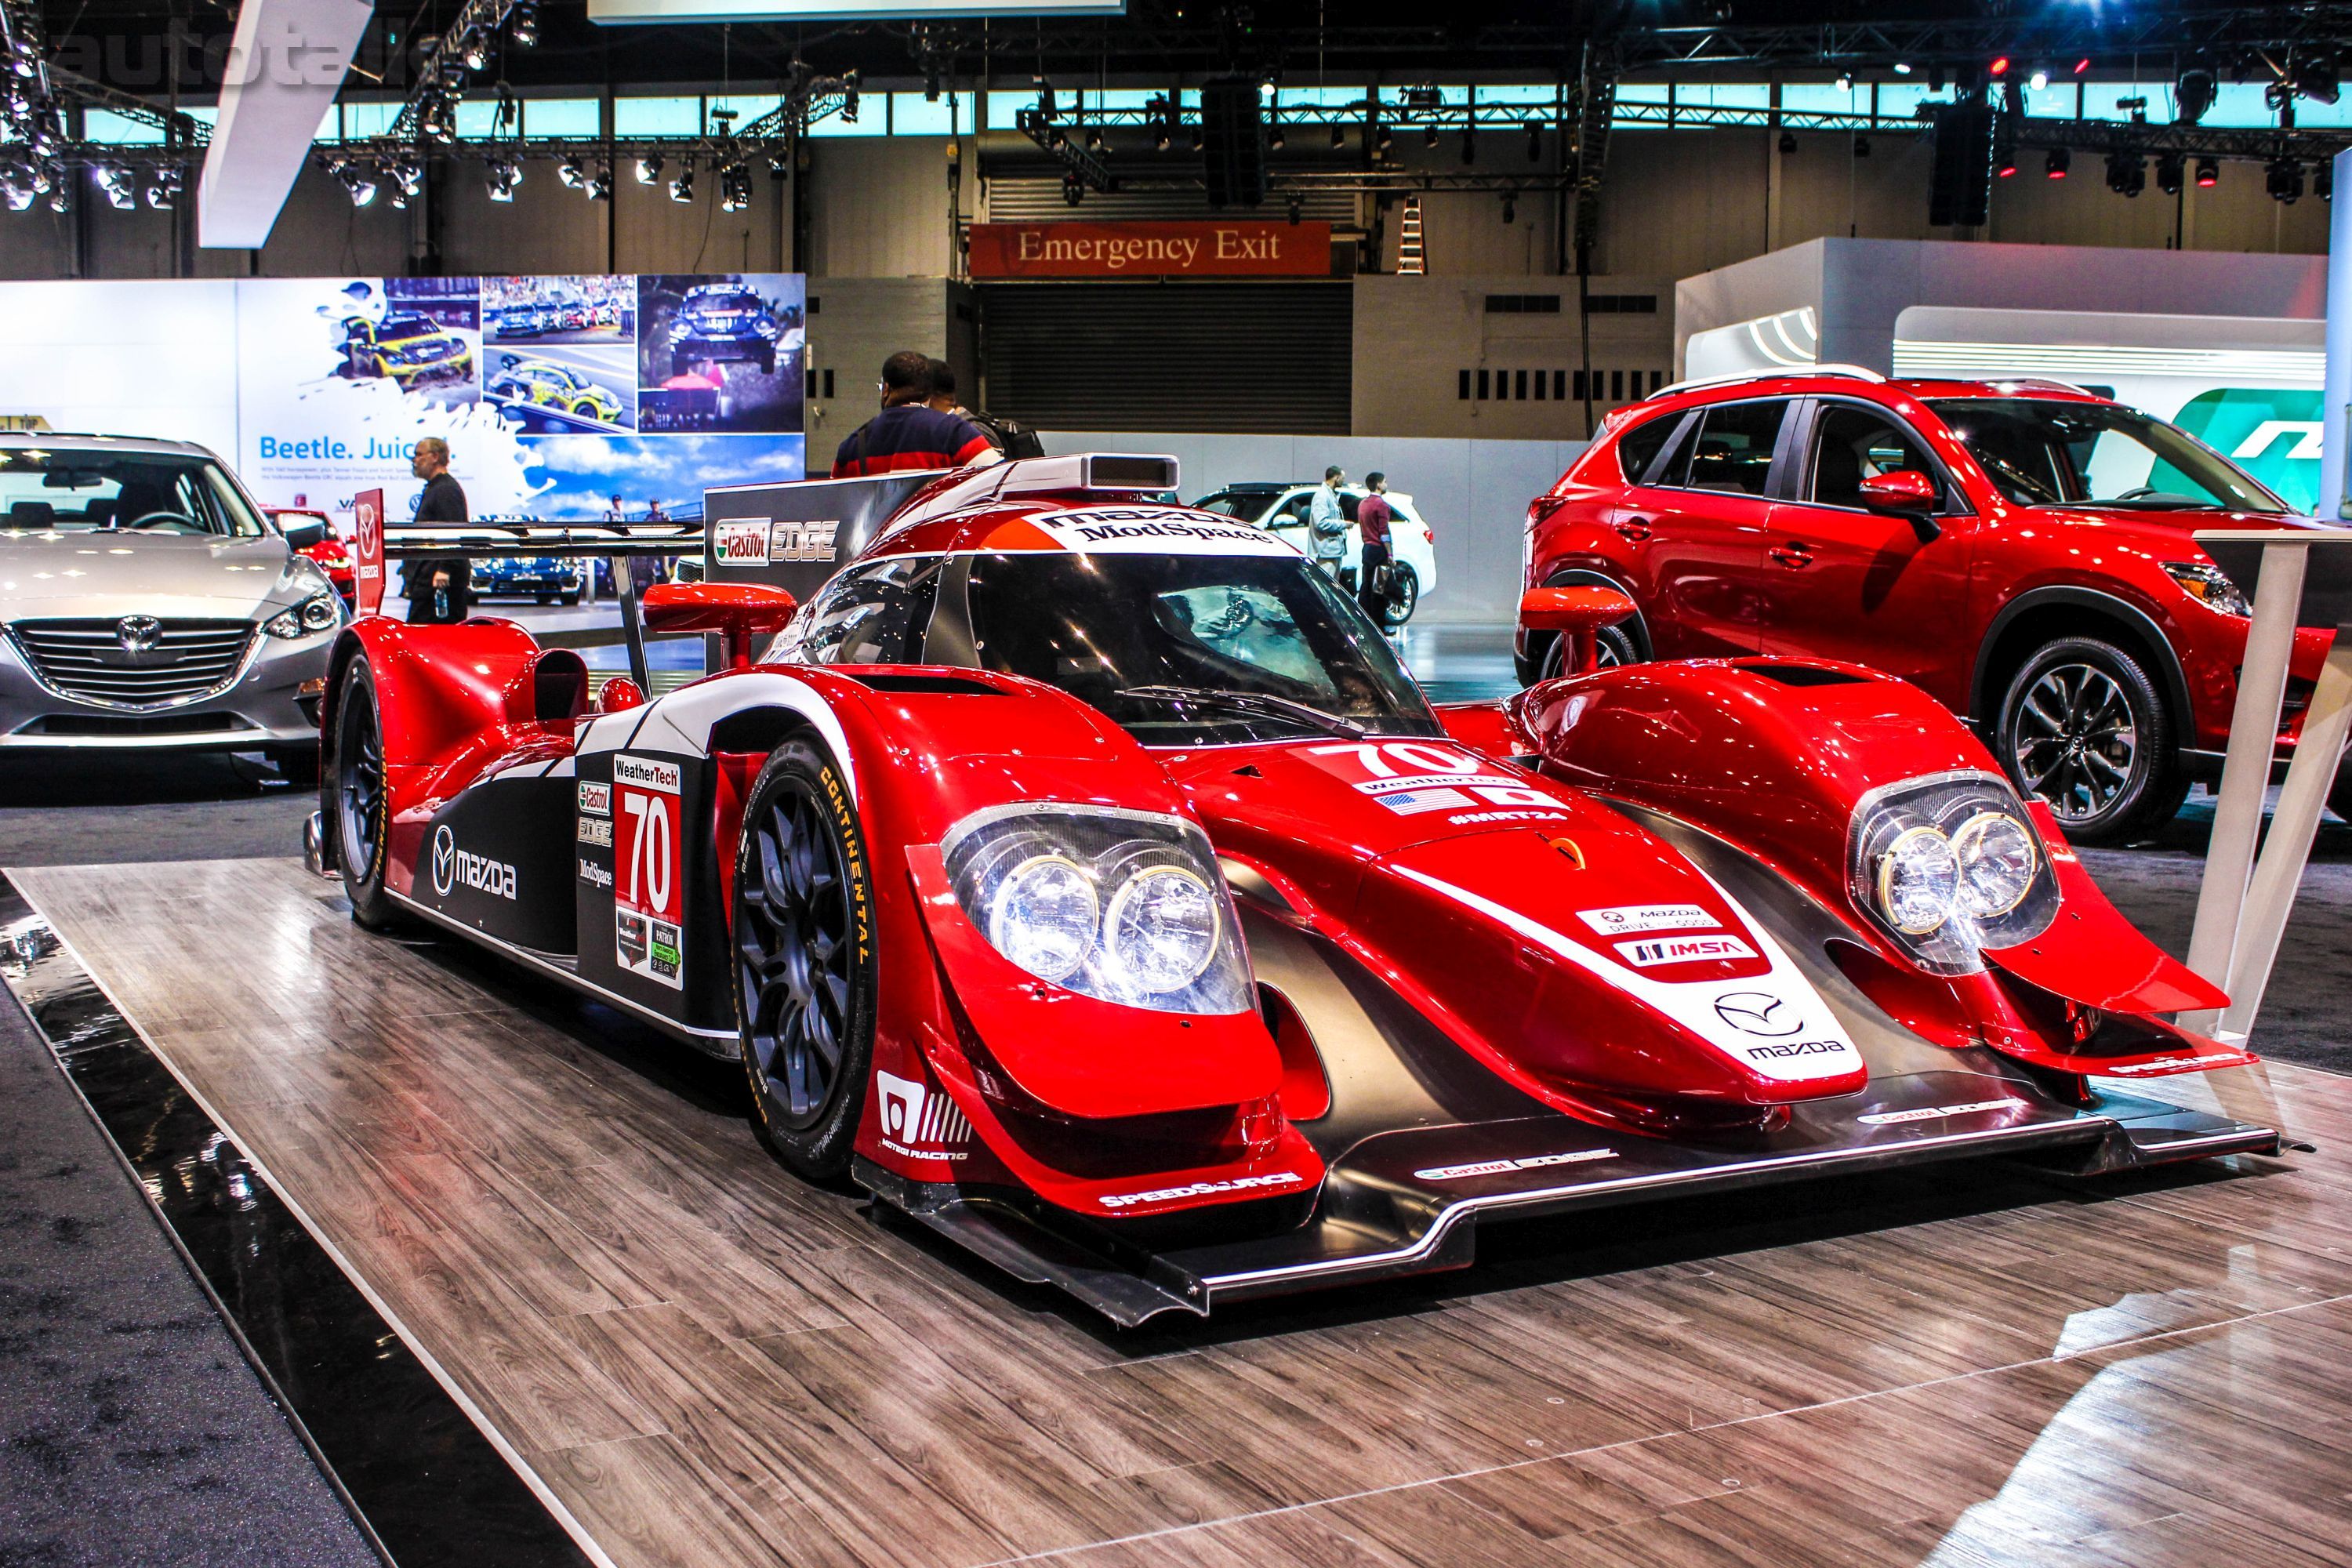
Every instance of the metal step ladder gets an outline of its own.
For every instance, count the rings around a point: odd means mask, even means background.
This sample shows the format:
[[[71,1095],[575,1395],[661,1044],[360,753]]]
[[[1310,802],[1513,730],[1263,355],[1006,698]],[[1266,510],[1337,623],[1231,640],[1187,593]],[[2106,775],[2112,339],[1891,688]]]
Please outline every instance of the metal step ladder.
[[[1424,275],[1426,270],[1423,227],[1422,197],[1418,195],[1409,195],[1404,197],[1399,232],[1399,258],[1397,269],[1398,275]]]

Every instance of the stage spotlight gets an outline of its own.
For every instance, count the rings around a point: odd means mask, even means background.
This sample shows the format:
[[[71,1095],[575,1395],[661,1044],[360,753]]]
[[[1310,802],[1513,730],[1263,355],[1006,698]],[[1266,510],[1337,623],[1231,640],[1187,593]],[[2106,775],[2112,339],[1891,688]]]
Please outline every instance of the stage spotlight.
[[[2266,165],[2266,192],[2273,199],[2284,205],[2292,205],[2300,198],[2304,190],[2304,174],[2300,162],[2283,158],[2273,161]]]
[[[688,163],[682,166],[677,176],[671,181],[669,186],[670,199],[678,204],[691,204],[695,199],[693,165]]]
[[[559,164],[558,174],[560,182],[568,189],[581,189],[584,183],[584,171],[577,159],[567,159]]]
[[[152,183],[145,189],[145,199],[148,206],[154,210],[172,210],[182,190],[182,175],[177,168],[166,167],[157,170]]]
[[[2195,182],[2200,188],[2210,188],[2218,184],[2219,164],[2216,159],[2208,157],[2200,159],[2196,166]]]
[[[489,199],[495,202],[509,203],[513,202],[515,191],[521,182],[522,170],[520,163],[513,158],[492,158],[488,164],[487,185]]]
[[[2018,171],[2018,162],[2014,145],[2004,138],[1996,142],[1993,156],[1993,169],[1997,177],[2004,179],[2013,177]]]
[[[1793,155],[1798,150],[1798,141],[1793,132],[1784,130],[1780,132],[1778,142],[1779,152],[1783,155]]]
[[[118,165],[99,165],[93,172],[95,181],[104,193],[110,204],[119,210],[129,210],[136,206],[135,179],[131,170]]]
[[[2184,185],[2185,165],[2181,153],[2167,153],[2158,158],[2156,177],[2158,190],[2165,195],[2177,195]]]
[[[1083,202],[1086,193],[1085,182],[1074,172],[1064,175],[1062,192],[1065,204],[1075,208]]]
[[[2036,65],[2032,70],[2028,79],[2028,84],[2031,89],[2037,92],[2046,89],[2049,79],[2047,69]]]
[[[722,211],[734,212],[748,208],[751,198],[751,183],[748,166],[740,163],[722,166],[719,171],[720,207]]]
[[[39,194],[27,183],[21,183],[12,176],[0,190],[5,192],[5,202],[11,211],[24,211],[30,207]]]
[[[1433,150],[1438,146],[1440,139],[1440,130],[1436,124],[1431,123],[1424,128],[1424,146]]]
[[[530,0],[519,0],[509,14],[509,36],[516,46],[528,48],[535,46],[538,37],[535,3]]]
[[[2062,180],[2067,177],[2071,160],[2070,151],[2063,147],[2051,149],[2045,156],[2045,176],[2052,180]]]
[[[2176,86],[2174,124],[2193,125],[2199,123],[2212,106],[2218,94],[2215,74],[2210,69],[2192,68],[2182,73]]]
[[[601,166],[589,174],[583,184],[584,194],[593,202],[610,201],[613,188],[613,174],[610,167]]]
[[[1908,62],[1897,61],[1893,68],[1896,75],[1906,76],[1912,74],[1913,68]]]
[[[1099,128],[1089,127],[1086,132],[1085,142],[1087,148],[1089,152],[1099,153],[1103,146],[1103,137]]]
[[[2337,65],[2333,57],[2326,55],[2309,55],[2299,58],[2290,67],[2289,80],[2296,93],[2327,104],[2336,103],[2340,92]]]
[[[458,49],[459,58],[467,69],[478,72],[486,68],[490,57],[490,44],[488,37],[477,28],[468,32],[461,41]]]
[[[1391,151],[1393,140],[1391,131],[1385,121],[1375,122],[1373,141],[1376,151],[1385,153]]]
[[[1850,72],[1841,71],[1836,81],[1837,89],[1842,92],[1852,92],[1854,81]]]
[[[2011,58],[2006,56],[2000,56],[1992,60],[1988,68],[1988,75],[1996,78],[2003,77],[2011,68]]]
[[[2147,178],[2145,158],[2137,152],[2117,151],[2110,153],[2105,160],[2105,183],[2111,192],[2129,198],[2136,197],[2145,191]]]
[[[657,183],[664,166],[664,160],[658,153],[638,157],[635,163],[635,177],[638,184],[649,185]]]
[[[333,173],[345,190],[355,208],[364,207],[372,204],[377,195],[378,185],[366,170],[346,161],[334,166]]]
[[[1531,163],[1540,162],[1543,151],[1543,127],[1540,121],[1531,121],[1526,122],[1524,129],[1527,134],[1527,160]]]

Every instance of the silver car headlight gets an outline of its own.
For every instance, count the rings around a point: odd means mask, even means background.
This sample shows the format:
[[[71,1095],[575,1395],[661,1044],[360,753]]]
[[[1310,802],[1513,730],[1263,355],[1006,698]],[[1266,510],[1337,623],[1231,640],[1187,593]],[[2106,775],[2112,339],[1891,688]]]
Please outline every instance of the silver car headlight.
[[[268,618],[263,625],[263,630],[272,637],[291,640],[310,637],[339,625],[341,620],[342,609],[339,597],[331,591],[321,594],[316,594]]]
[[[2045,850],[2024,809],[2004,778],[1987,773],[1967,772],[1927,776],[1874,791],[1857,805],[1850,830],[1849,875],[1855,903],[1926,968],[1940,973],[1972,973],[1983,969],[1982,950],[2015,945],[2041,932],[2055,916],[2060,898]]]
[[[947,870],[961,910],[1000,953],[1038,978],[1102,1000],[1160,1011],[1223,1015],[1250,1010],[1254,995],[1229,901],[1211,847],[1197,826],[1175,817],[1113,808],[1055,805],[1025,805],[984,810],[959,824],[943,845]]]

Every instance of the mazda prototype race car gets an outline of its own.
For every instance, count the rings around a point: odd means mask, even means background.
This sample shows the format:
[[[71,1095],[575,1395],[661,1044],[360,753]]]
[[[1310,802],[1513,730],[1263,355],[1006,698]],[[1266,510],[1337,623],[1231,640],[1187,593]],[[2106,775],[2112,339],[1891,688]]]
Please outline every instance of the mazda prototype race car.
[[[762,1131],[786,1163],[810,1177],[847,1173],[878,1198],[1023,1279],[1056,1283],[1120,1322],[1306,1286],[1468,1264],[1475,1219],[1999,1151],[2083,1173],[2277,1146],[2278,1133],[2112,1089],[2250,1058],[2166,1020],[2224,999],[2130,928],[2096,890],[2042,806],[2021,802],[1969,731],[1916,688],[1853,667],[1775,658],[1644,665],[1555,679],[1509,701],[1432,709],[1376,627],[1291,545],[1231,518],[1141,499],[1176,487],[1172,458],[1097,456],[1029,459],[930,480],[797,612],[782,590],[741,582],[656,586],[643,607],[654,630],[718,634],[725,668],[651,702],[501,620],[425,627],[365,618],[342,634],[333,659],[317,860],[339,865],[358,921],[438,925],[743,1066]],[[1613,589],[1539,588],[1524,609],[1583,648],[1629,605]],[[850,516],[835,484],[814,516]]]

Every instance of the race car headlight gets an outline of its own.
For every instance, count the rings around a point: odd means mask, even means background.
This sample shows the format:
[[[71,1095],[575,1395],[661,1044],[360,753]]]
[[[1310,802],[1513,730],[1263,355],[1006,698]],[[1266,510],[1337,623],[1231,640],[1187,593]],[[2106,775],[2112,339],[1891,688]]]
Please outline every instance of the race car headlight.
[[[957,826],[943,845],[947,869],[961,908],[1000,953],[1038,978],[1102,1000],[1165,1012],[1230,1014],[1250,1010],[1254,996],[1231,910],[1211,847],[1197,827],[1179,818],[1113,808],[1024,805],[982,811]]]
[[[1857,806],[1850,832],[1849,876],[1855,903],[1926,968],[1940,973],[1970,973],[1983,968],[1982,949],[2011,946],[2039,933],[2054,918],[2060,898],[2039,838],[2007,782],[1995,774],[1969,772],[1931,776],[1874,791]]]
[[[268,619],[262,629],[270,636],[289,640],[309,637],[339,625],[341,618],[341,600],[331,592],[312,595]]]
[[[2189,594],[2218,612],[2237,616],[2252,616],[2251,602],[2221,567],[2210,562],[2163,562],[2160,568]]]

